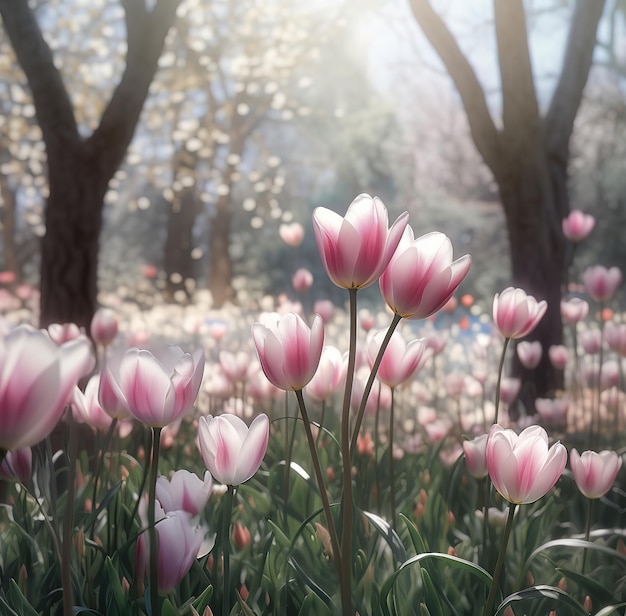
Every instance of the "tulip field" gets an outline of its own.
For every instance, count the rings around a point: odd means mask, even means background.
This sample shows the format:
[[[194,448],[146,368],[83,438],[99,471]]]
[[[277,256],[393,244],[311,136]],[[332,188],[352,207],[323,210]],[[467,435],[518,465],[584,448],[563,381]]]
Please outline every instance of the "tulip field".
[[[185,616],[212,615],[470,616],[623,615],[626,610],[626,483],[622,464],[626,449],[626,321],[618,309],[622,278],[619,268],[589,267],[562,297],[565,344],[546,348],[531,336],[547,309],[546,302],[512,286],[493,290],[493,304],[481,307],[462,287],[473,262],[470,255],[455,256],[450,238],[436,231],[418,237],[405,214],[392,222],[381,199],[363,194],[354,199],[344,216],[322,207],[313,211],[313,227],[321,262],[331,282],[345,291],[345,306],[319,300],[311,313],[292,299],[264,297],[254,306],[215,310],[200,290],[191,306],[161,306],[141,314],[127,301],[106,293],[87,333],[70,323],[35,329],[36,316],[27,308],[5,310],[0,349],[0,615],[12,616]],[[545,356],[564,376],[564,389],[536,397],[512,371],[512,358],[530,370]],[[563,233],[574,246],[592,233],[594,218],[575,210],[563,222]],[[378,309],[360,305],[360,289],[377,286],[381,294]],[[296,290],[313,291],[311,274],[301,269],[293,279]],[[302,240],[302,228],[284,228],[283,241],[295,248]]]

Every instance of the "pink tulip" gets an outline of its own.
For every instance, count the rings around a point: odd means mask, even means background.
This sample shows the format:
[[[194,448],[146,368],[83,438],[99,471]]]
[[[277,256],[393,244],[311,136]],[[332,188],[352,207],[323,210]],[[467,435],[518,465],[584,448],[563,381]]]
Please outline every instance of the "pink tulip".
[[[540,362],[542,355],[542,344],[538,341],[522,341],[517,344],[517,352],[519,360],[524,367],[528,369],[534,369]]]
[[[512,404],[518,396],[521,387],[521,383],[520,379],[513,377],[506,377],[501,379],[500,388],[500,400],[506,404]]]
[[[308,269],[304,268],[299,268],[295,273],[292,278],[292,285],[295,290],[299,292],[304,292],[311,288],[313,284],[314,280],[313,275]]]
[[[515,504],[532,503],[546,494],[555,484],[561,475],[567,461],[567,452],[564,446],[557,442],[549,448],[547,432],[541,426],[531,426],[525,429],[518,435],[512,430],[504,429],[496,423],[489,432],[486,449],[487,468],[492,481],[498,492],[508,501]]]
[[[83,332],[75,323],[53,323],[48,326],[48,333],[50,337],[56,344],[60,345],[75,339],[84,334]]]
[[[84,394],[77,386],[74,390],[72,402],[72,406],[75,411],[77,418],[96,430],[104,431],[108,429],[112,421],[112,417],[104,410],[100,404],[98,395],[99,391],[99,383],[100,379],[99,375],[94,375],[89,380],[85,388]]]
[[[251,359],[250,355],[244,351],[240,351],[233,353],[226,351],[221,351],[219,354],[219,359],[220,365],[224,374],[231,383],[237,383],[242,381],[245,379]]]
[[[425,335],[425,337],[427,346],[433,351],[433,355],[437,355],[441,353],[445,347],[448,341],[449,333],[445,330],[442,331],[434,330]]]
[[[279,234],[282,240],[289,246],[295,248],[301,244],[304,236],[304,229],[302,225],[296,222],[292,223],[284,223],[279,226]]]
[[[590,329],[582,332],[579,337],[580,344],[585,352],[590,355],[599,353],[602,346],[602,332],[598,329]]]
[[[257,471],[265,455],[269,438],[269,420],[266,414],[261,414],[254,419],[249,428],[239,417],[229,414],[214,417],[210,415],[200,418],[198,429],[198,445],[204,462],[214,479],[226,485],[237,486],[251,478]]]
[[[335,310],[335,306],[331,300],[326,300],[322,299],[315,302],[313,306],[313,312],[320,315],[324,323],[330,322],[333,316]]]
[[[84,335],[60,345],[55,344],[45,330],[38,330],[22,324],[0,339],[0,449],[11,450],[36,444],[50,433],[60,418],[79,379],[93,370],[95,363],[92,344]]]
[[[615,267],[608,269],[599,265],[587,268],[583,273],[582,278],[586,289],[591,298],[598,302],[604,302],[610,300],[621,283],[622,279],[622,274],[619,268]]]
[[[471,265],[471,258],[468,254],[452,262],[453,253],[452,245],[448,237],[438,232],[429,233],[415,239],[411,228],[407,226],[398,248],[380,279],[380,290],[387,304],[395,314],[408,319],[423,319],[435,313],[447,303],[467,274]]]
[[[548,352],[551,362],[554,367],[559,370],[563,370],[567,363],[569,356],[569,351],[565,346],[561,345],[553,345],[549,347]]]
[[[610,349],[622,357],[626,357],[626,324],[618,324],[611,322],[606,323],[604,335]]]
[[[196,559],[202,544],[204,531],[192,523],[190,515],[184,511],[173,511],[166,515],[160,506],[156,502],[155,526],[158,537],[158,577],[159,593],[163,595],[168,593],[176,587],[188,572]],[[135,570],[138,578],[143,579],[147,576],[149,559],[149,538],[147,533],[141,533],[137,541],[135,559]]]
[[[303,389],[313,377],[320,361],[324,338],[323,322],[320,316],[316,314],[311,329],[300,316],[293,313],[288,313],[268,326],[258,322],[253,325],[252,331],[255,345],[262,369],[269,381],[279,388],[288,391],[295,391]]]
[[[580,455],[576,449],[572,449],[570,453],[570,466],[578,488],[583,495],[590,499],[598,499],[608,492],[614,483],[622,464],[622,458],[614,451],[605,450],[598,453],[593,451],[585,451]]]
[[[131,416],[122,395],[117,393],[118,388],[113,385],[114,381],[111,374],[119,373],[119,367],[122,358],[118,355],[108,361],[107,368],[99,374],[98,389],[98,402],[101,408],[110,416],[121,420],[127,419]]]
[[[111,384],[117,396],[135,418],[150,427],[164,427],[180,418],[192,409],[201,384],[205,362],[203,353],[200,349],[192,355],[183,352],[178,346],[161,347],[154,355],[151,351],[135,348],[128,350],[123,357],[117,373],[113,373],[107,365]]]
[[[508,287],[501,293],[495,295],[493,305],[493,317],[494,323],[499,332],[506,338],[513,339],[523,338],[535,329],[547,309],[547,302],[543,300],[539,302],[532,296],[527,295],[525,291],[518,288]]]
[[[486,477],[488,473],[486,455],[486,448],[488,435],[484,434],[475,438],[470,441],[463,441],[463,448],[465,455],[465,460],[468,472],[473,478],[480,479]]]
[[[32,477],[32,449],[29,447],[25,447],[6,452],[5,458],[0,465],[0,478],[5,478],[11,480],[16,480],[27,486],[30,485]]]
[[[576,209],[571,211],[569,215],[563,219],[562,224],[563,233],[567,239],[576,243],[581,241],[589,235],[595,226],[595,218],[591,215],[586,214],[581,211]]]
[[[315,400],[321,401],[327,399],[336,392],[345,380],[347,368],[347,362],[342,353],[334,347],[330,346],[323,347],[318,368],[313,377],[306,387],[306,391],[309,396]]]
[[[377,374],[379,380],[390,387],[396,387],[410,379],[416,372],[420,370],[431,356],[431,352],[423,339],[417,339],[407,342],[397,330],[391,337],[383,355]],[[368,345],[368,350],[370,365],[373,365],[387,332],[381,331],[370,338]]]
[[[466,378],[465,374],[458,371],[451,371],[444,378],[444,384],[446,392],[452,398],[458,399],[464,391],[466,383]]]
[[[106,347],[114,340],[118,332],[118,322],[117,317],[114,311],[108,308],[100,308],[95,313],[92,319],[90,327],[91,336],[96,344]]]
[[[585,319],[589,311],[589,305],[585,300],[575,297],[567,300],[562,300],[560,305],[561,313],[564,322],[573,326]]]
[[[344,218],[327,208],[317,207],[313,213],[314,231],[319,252],[325,269],[333,283],[340,287],[348,289],[368,287],[378,280],[397,247],[408,220],[408,213],[403,213],[388,229],[388,212],[382,201],[377,197],[361,194],[351,202]]]
[[[363,331],[368,332],[374,327],[376,320],[375,315],[371,313],[368,309],[360,309],[358,315],[359,325]]]
[[[158,477],[156,485],[156,497],[166,514],[178,510],[182,510],[193,516],[199,515],[204,508],[211,494],[213,485],[212,478],[207,470],[202,481],[195,473],[182,469],[176,471],[169,480],[163,476]]]
[[[569,409],[569,398],[556,398],[552,399],[548,398],[537,398],[535,401],[535,407],[544,424],[548,426],[563,426],[566,424],[567,416]]]

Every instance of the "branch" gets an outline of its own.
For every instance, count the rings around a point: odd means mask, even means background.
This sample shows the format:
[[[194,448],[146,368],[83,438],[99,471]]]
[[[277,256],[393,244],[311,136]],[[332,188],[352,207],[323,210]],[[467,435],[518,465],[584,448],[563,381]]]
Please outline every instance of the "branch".
[[[18,60],[25,74],[32,93],[37,116],[48,154],[48,160],[54,162],[56,153],[73,146],[79,141],[79,135],[70,99],[59,71],[54,64],[52,53],[42,34],[33,12],[29,7],[28,0],[0,0],[0,12],[5,30],[10,40]]]
[[[552,156],[563,160],[567,160],[569,139],[573,129],[574,120],[582,100],[582,96],[592,62],[593,52],[596,42],[596,30],[605,5],[605,0],[577,0],[572,19],[565,51],[562,70],[545,119],[545,123],[548,148]]]
[[[428,0],[409,0],[412,11],[417,21],[428,40],[443,62],[461,97],[468,119],[472,137],[478,150],[488,166],[493,170],[498,167],[500,160],[500,137],[489,112],[484,92],[472,67],[463,54],[456,40],[444,22],[433,9]]]
[[[527,147],[529,138],[535,140],[539,133],[540,118],[534,83],[529,50],[525,11],[522,0],[494,0],[495,27],[502,93],[503,119],[504,134],[509,147],[518,152],[522,151]]]

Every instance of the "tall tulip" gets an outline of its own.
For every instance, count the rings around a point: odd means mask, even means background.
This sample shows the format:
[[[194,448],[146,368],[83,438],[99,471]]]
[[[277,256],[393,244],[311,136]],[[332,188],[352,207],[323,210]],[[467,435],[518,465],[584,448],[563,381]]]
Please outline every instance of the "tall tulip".
[[[36,444],[50,433],[62,415],[65,405],[69,403],[74,388],[81,377],[89,373],[96,364],[91,342],[83,335],[59,345],[55,344],[46,331],[23,325],[14,329],[0,339],[0,450],[11,450]]]
[[[314,232],[319,252],[325,269],[329,277],[337,286],[348,289],[366,288],[376,282],[388,264],[397,247],[408,220],[408,213],[403,213],[388,229],[388,211],[380,199],[363,193],[355,198],[349,206],[344,218],[331,210],[321,207],[316,208],[313,213]]]
[[[407,226],[396,251],[380,279],[380,290],[389,308],[398,316],[409,319],[424,319],[438,311],[447,303],[467,274],[471,266],[471,257],[466,255],[454,261],[452,245],[448,237],[442,233],[432,232],[415,239],[412,229]]]
[[[406,381],[416,372],[420,369],[432,355],[424,339],[417,339],[407,342],[400,333],[394,332],[385,351],[377,373],[379,380],[390,387],[395,387]],[[368,343],[368,352],[370,364],[374,362],[385,336],[385,332],[381,331],[372,336]]]
[[[524,337],[533,331],[545,313],[548,303],[544,300],[538,302],[533,296],[528,295],[523,289],[509,287],[500,293],[495,295],[493,305],[493,319],[496,327],[503,337],[510,339],[518,339]]]
[[[591,298],[598,302],[604,302],[610,300],[621,283],[622,279],[622,274],[620,269],[616,267],[612,267],[608,269],[600,265],[588,267],[584,272],[582,276],[584,285]]]
[[[595,225],[595,218],[591,215],[586,214],[579,210],[576,209],[571,211],[569,215],[562,220],[562,229],[566,238],[575,243],[579,242],[586,238],[591,232]]]
[[[576,449],[572,449],[570,453],[570,466],[576,483],[581,493],[589,499],[598,499],[608,492],[614,483],[623,461],[615,451],[604,450],[600,452],[590,451],[585,451],[580,455]]]
[[[179,469],[169,479],[161,475],[157,480],[156,489],[156,497],[166,513],[178,510],[183,510],[194,516],[200,514],[207,502],[210,496],[213,484],[209,471],[205,472],[204,479],[200,479],[197,475],[184,469]]]

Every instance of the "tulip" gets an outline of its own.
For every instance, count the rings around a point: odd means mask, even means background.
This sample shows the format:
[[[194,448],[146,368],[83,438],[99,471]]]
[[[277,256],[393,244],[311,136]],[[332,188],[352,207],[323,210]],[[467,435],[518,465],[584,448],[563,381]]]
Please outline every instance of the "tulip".
[[[622,274],[619,268],[615,267],[608,269],[599,265],[587,268],[582,275],[584,285],[591,298],[598,302],[604,302],[610,300],[613,296],[617,288],[621,284],[622,278]]]
[[[622,357],[626,357],[626,324],[617,324],[612,322],[608,322],[605,327],[604,335],[610,349]]]
[[[595,218],[591,215],[586,214],[577,209],[571,211],[569,215],[563,219],[562,224],[563,233],[567,239],[576,243],[581,241],[589,235],[595,226]]]
[[[249,428],[238,416],[228,414],[215,417],[210,415],[200,418],[198,430],[198,445],[204,462],[213,477],[225,485],[237,486],[251,478],[257,471],[265,455],[269,438],[269,420],[266,414],[261,414],[254,419]]]
[[[332,301],[327,299],[322,299],[316,301],[313,306],[313,313],[318,314],[321,316],[323,322],[326,323],[330,322],[334,314],[335,307]]]
[[[397,332],[393,332],[378,369],[377,375],[381,382],[390,387],[395,387],[405,382],[421,369],[427,360],[431,357],[431,353],[423,339],[418,339],[408,342]],[[370,366],[375,362],[386,333],[381,331],[370,338],[368,345],[368,351]]]
[[[294,274],[292,278],[292,285],[295,290],[299,292],[304,292],[311,288],[313,284],[314,280],[313,275],[308,269],[304,268],[299,268]]]
[[[585,352],[590,355],[598,354],[602,347],[602,332],[598,329],[590,329],[582,332],[579,338],[581,346]]]
[[[75,339],[82,335],[83,331],[75,323],[53,323],[48,326],[48,333],[50,337],[56,344],[60,345]]]
[[[570,299],[561,301],[560,307],[563,320],[568,324],[573,326],[585,319],[589,311],[589,305],[585,300],[575,297]]]
[[[548,352],[552,365],[557,369],[561,370],[565,368],[569,357],[569,352],[566,346],[560,345],[553,345],[549,347]]]
[[[105,347],[109,345],[115,338],[118,332],[118,321],[115,312],[108,308],[99,308],[95,313],[92,319],[90,327],[91,336],[95,343]]]
[[[101,408],[110,416],[114,419],[126,419],[130,418],[130,414],[126,406],[122,395],[117,393],[118,389],[114,385],[114,381],[111,375],[119,371],[119,365],[121,361],[121,357],[117,356],[108,362],[107,369],[100,373],[98,383],[98,402]]]
[[[163,476],[158,477],[156,485],[156,497],[166,514],[179,509],[186,512],[193,516],[200,515],[211,494],[213,485],[212,478],[208,470],[206,470],[203,481],[195,474],[183,469],[176,471],[169,480]]]
[[[45,438],[53,429],[71,398],[73,390],[79,379],[93,369],[95,362],[91,342],[83,335],[60,345],[55,344],[45,330],[38,330],[22,324],[0,339],[0,450],[12,450],[33,445]]]
[[[226,351],[221,351],[219,355],[219,360],[221,368],[228,380],[232,383],[237,383],[243,380],[246,376],[250,363],[251,358],[249,354],[243,351],[240,351],[233,353]]]
[[[484,434],[470,441],[463,441],[463,447],[467,469],[470,475],[476,479],[482,479],[488,475],[486,456],[486,448],[488,435]]]
[[[319,253],[326,271],[333,283],[342,288],[351,289],[365,288],[377,281],[388,264],[397,247],[408,220],[408,213],[403,213],[388,229],[388,212],[381,199],[362,193],[351,202],[344,218],[327,208],[317,207],[313,213],[314,231]]]
[[[112,418],[102,407],[99,401],[99,383],[100,379],[99,374],[91,377],[86,386],[84,393],[77,387],[74,389],[74,393],[72,401],[72,406],[77,414],[79,419],[94,429],[104,431],[108,429],[112,421]]]
[[[346,361],[342,353],[334,347],[330,346],[323,347],[318,368],[313,377],[306,387],[306,391],[311,398],[320,401],[328,399],[332,394],[336,392],[345,380],[346,367]]]
[[[542,356],[542,344],[538,341],[531,342],[527,341],[518,342],[517,349],[518,357],[521,363],[525,368],[530,369],[536,368],[540,361]]]
[[[532,296],[527,295],[525,291],[518,288],[508,287],[501,293],[495,295],[493,305],[493,317],[494,323],[499,332],[507,339],[518,339],[524,337],[533,331],[543,316],[547,308],[547,302],[543,300],[539,302]]]
[[[576,449],[572,449],[570,453],[570,466],[578,488],[583,495],[590,499],[596,499],[605,495],[614,483],[622,464],[622,458],[614,451],[605,450],[598,453],[593,451],[585,451],[580,455]]]
[[[291,224],[284,223],[279,226],[279,234],[281,238],[288,246],[296,248],[301,244],[304,236],[304,229],[302,225],[296,222]]]
[[[521,383],[520,379],[513,377],[506,377],[501,379],[499,394],[500,392],[500,399],[507,404],[512,404],[518,396],[521,387]]]
[[[389,308],[398,316],[409,319],[423,319],[435,313],[447,303],[467,274],[471,265],[471,258],[468,254],[452,262],[452,245],[448,237],[438,232],[429,233],[415,239],[411,228],[407,226],[396,251],[380,279],[380,290]]]
[[[268,326],[258,322],[253,325],[252,331],[255,345],[262,369],[269,381],[277,387],[286,391],[295,391],[302,390],[310,381],[316,372],[320,359],[323,345],[324,335],[323,322],[319,315],[315,316],[312,327],[309,328],[302,318],[294,313],[288,313],[275,322]]]
[[[24,447],[7,452],[6,456],[0,465],[0,477],[19,481],[25,485],[29,485],[32,477],[32,449],[29,447]]]
[[[504,429],[496,423],[489,432],[486,449],[487,468],[492,481],[498,492],[508,501],[515,504],[533,503],[546,494],[555,484],[561,475],[567,461],[567,451],[560,442],[548,447],[548,435],[541,426],[531,426],[525,429],[518,435],[512,430]]]
[[[149,351],[136,348],[128,350],[122,359],[118,373],[113,373],[108,366],[110,382],[116,394],[132,415],[144,424],[153,428],[161,428],[175,421],[191,410],[200,387],[204,369],[204,355],[200,349],[192,355],[183,352],[178,346],[162,347],[155,355]]]
[[[564,426],[566,423],[567,416],[569,409],[569,398],[557,398],[553,399],[545,398],[537,398],[535,401],[535,406],[539,415],[545,424],[549,426]]]

